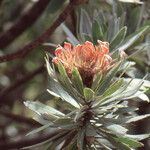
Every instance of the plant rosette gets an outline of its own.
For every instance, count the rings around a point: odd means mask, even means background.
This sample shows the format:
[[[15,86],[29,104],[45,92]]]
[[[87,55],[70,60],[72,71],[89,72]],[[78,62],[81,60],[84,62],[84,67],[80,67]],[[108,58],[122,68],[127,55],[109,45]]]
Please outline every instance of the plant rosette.
[[[127,125],[146,118],[150,117],[150,114],[141,115],[139,116],[136,112],[138,108],[128,105],[128,101],[136,101],[143,100],[149,102],[148,98],[144,93],[147,89],[150,83],[144,79],[136,79],[124,78],[123,76],[127,68],[126,61],[126,54],[122,51],[118,51],[117,55],[109,52],[109,43],[98,40],[96,46],[91,42],[87,41],[83,44],[79,44],[74,46],[69,43],[65,42],[63,46],[58,46],[55,51],[55,56],[50,63],[48,56],[46,59],[46,63],[49,76],[49,85],[48,92],[55,97],[57,97],[56,103],[58,103],[60,109],[59,110],[50,106],[45,105],[39,102],[32,102],[28,101],[24,104],[39,115],[38,120],[43,126],[31,132],[30,134],[36,133],[45,130],[54,130],[53,136],[46,141],[45,141],[51,149],[59,148],[60,149],[70,150],[77,149],[81,150],[90,149],[104,149],[109,150],[113,149],[122,150],[132,150],[144,145],[139,141],[144,139],[150,137],[150,134],[132,135],[128,133]]]

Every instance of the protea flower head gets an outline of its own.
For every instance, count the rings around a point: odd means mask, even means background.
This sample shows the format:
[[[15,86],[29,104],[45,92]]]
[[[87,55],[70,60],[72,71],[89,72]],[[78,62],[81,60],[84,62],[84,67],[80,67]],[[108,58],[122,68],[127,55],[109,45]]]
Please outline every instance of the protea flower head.
[[[49,145],[49,149],[75,150],[85,150],[90,149],[101,150],[105,149],[122,150],[133,150],[144,145],[138,141],[148,138],[150,134],[135,135],[131,135],[128,133],[127,124],[135,122],[142,119],[150,117],[150,114],[138,116],[135,111],[138,109],[134,108],[130,108],[128,105],[128,100],[136,100],[139,94],[143,94],[148,99],[143,90],[145,84],[143,80],[131,79],[126,79],[121,76],[123,74],[119,71],[124,69],[125,53],[121,52],[118,52],[121,59],[112,59],[109,50],[109,44],[106,42],[98,41],[98,44],[94,46],[91,42],[87,41],[81,45],[73,46],[69,43],[64,43],[64,47],[58,46],[55,52],[56,57],[54,57],[52,61],[56,66],[50,64],[49,59],[46,59],[46,63],[49,76],[49,83],[48,92],[52,95],[58,98],[56,103],[57,103],[60,109],[59,110],[50,106],[45,105],[39,102],[26,102],[24,104],[39,115],[37,119],[43,126],[28,134],[32,134],[46,129],[47,139],[43,140],[45,142]],[[120,77],[116,76],[116,73],[121,74]]]
[[[59,62],[61,62],[64,66],[70,78],[74,67],[76,67],[80,73],[80,74],[85,85],[90,86],[94,75],[99,72],[103,73],[110,69],[110,68],[112,64],[112,58],[110,57],[109,50],[109,43],[107,42],[103,42],[99,40],[98,41],[98,45],[94,46],[91,42],[87,41],[85,43],[81,45],[73,46],[69,43],[65,42],[64,45],[64,47],[60,46],[59,45],[55,52],[56,57],[52,59],[54,60],[52,61],[56,64]]]

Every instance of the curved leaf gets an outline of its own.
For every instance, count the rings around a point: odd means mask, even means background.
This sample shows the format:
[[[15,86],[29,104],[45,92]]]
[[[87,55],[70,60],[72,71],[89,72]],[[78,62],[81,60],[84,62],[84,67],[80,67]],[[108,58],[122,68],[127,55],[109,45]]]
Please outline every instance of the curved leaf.
[[[138,31],[131,35],[127,37],[123,43],[118,49],[118,50],[123,51],[127,49],[135,43],[141,36],[142,34],[143,36],[144,32],[146,32],[149,28],[149,26],[145,26],[145,27],[140,28]]]
[[[121,28],[119,32],[117,33],[113,39],[110,44],[110,50],[112,50],[117,47],[120,45],[118,44],[121,44],[124,39],[126,35],[127,29],[126,25],[125,27]]]

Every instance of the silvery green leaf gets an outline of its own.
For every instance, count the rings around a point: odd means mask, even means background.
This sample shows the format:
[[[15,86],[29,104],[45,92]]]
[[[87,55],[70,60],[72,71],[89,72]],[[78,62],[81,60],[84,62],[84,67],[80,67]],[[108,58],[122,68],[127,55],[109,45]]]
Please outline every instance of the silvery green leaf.
[[[43,126],[33,130],[27,134],[27,136],[33,134],[34,134],[46,129],[47,128],[54,123],[49,123],[45,125],[43,125]]]
[[[52,150],[58,148],[60,145],[65,140],[67,134],[68,134],[68,131],[63,131],[57,134],[48,140],[49,143],[50,143],[49,147],[47,148],[47,150],[52,149]],[[52,141],[52,142],[51,141]],[[51,143],[50,142],[51,142]]]
[[[97,92],[99,95],[103,94],[103,93],[108,87],[109,86],[112,79],[116,74],[119,68],[120,68],[121,62],[119,62],[115,65],[117,66],[115,66],[108,72],[106,76],[101,83],[98,89],[97,88]]]
[[[114,16],[110,18],[112,19],[109,19],[108,24],[108,26],[107,35],[108,33],[107,37],[108,35],[107,40],[109,42],[111,42],[113,37],[117,34],[120,28],[120,18],[117,18],[116,14],[114,11]],[[114,9],[116,4],[114,2],[113,1],[112,5]]]
[[[99,136],[99,138],[96,139],[97,143],[98,141],[99,147],[100,145],[102,149],[103,148],[105,150],[113,150],[113,148],[115,148],[109,141],[104,138],[101,137],[101,136],[97,135],[97,138]],[[94,149],[97,150],[97,149],[98,148]]]
[[[117,49],[122,51],[123,49],[123,51],[127,49],[137,41],[141,36],[142,34],[143,36],[144,32],[146,32],[149,28],[149,26],[146,26],[139,29],[139,30],[132,35],[131,35],[125,39],[121,46]]]
[[[92,27],[91,20],[87,12],[83,9],[81,9],[80,20],[80,33],[85,33],[91,35],[92,33]]]
[[[127,31],[127,27],[125,26],[126,27],[122,27],[119,32],[115,35],[110,44],[110,49],[112,50],[120,45],[124,39]]]
[[[114,139],[119,142],[121,142],[127,145],[131,148],[143,147],[144,145],[141,143],[133,139],[126,137],[120,136],[116,138],[114,138]]]
[[[84,101],[83,99],[83,95],[81,95],[77,89],[73,86],[72,81],[71,83],[69,82],[70,78],[68,81],[68,79],[64,81],[63,77],[61,77],[63,76],[59,77],[59,82],[64,90],[74,99],[79,106],[83,105]]]
[[[136,82],[135,83],[135,79],[130,80],[132,79],[130,79],[128,83],[129,83],[127,87],[124,91],[125,92],[132,91],[130,92],[135,91],[137,91],[141,89],[144,83],[144,81],[145,80],[141,79]],[[125,77],[124,81],[126,82],[127,81]],[[131,81],[131,82],[130,83],[130,81]],[[131,96],[132,96],[132,95],[131,94]]]
[[[92,136],[93,136],[97,135],[96,131],[90,123],[86,128],[86,133],[85,131],[86,136],[89,136],[87,137]]]
[[[114,37],[114,28],[115,24],[114,17],[113,18],[109,20],[108,29],[109,33],[108,31],[107,38],[108,43],[109,42],[113,39],[111,38]]]
[[[40,143],[30,146],[28,146],[21,148],[22,150],[33,149],[37,148],[38,147],[42,146],[48,142],[48,140],[47,140],[43,142],[40,142]]]
[[[52,79],[50,79],[50,87],[49,87],[51,91],[58,95],[63,99],[61,100],[64,100],[68,103],[75,107],[76,108],[80,108],[79,104],[74,100],[75,99],[71,97],[62,87],[58,82]]]
[[[62,136],[63,135],[65,135],[63,134],[69,132],[67,131],[61,131],[58,129],[51,129],[53,130],[49,129],[52,131],[48,131],[48,133],[46,134],[48,134],[50,138],[49,139],[44,141],[43,143],[43,141],[39,141],[39,143],[37,144],[32,145],[32,146],[25,147],[22,149],[34,149],[32,148],[40,146],[46,143],[49,143],[54,140]]]
[[[122,115],[123,114],[127,114],[130,115],[128,114],[132,115],[135,111],[140,110],[138,108],[134,107],[123,107],[125,108],[120,108],[114,113]]]
[[[94,75],[93,82],[91,88],[92,90],[96,91],[99,86],[100,83],[102,79],[102,73],[98,73]]]
[[[84,96],[87,101],[92,101],[94,97],[95,93],[92,89],[86,87],[85,89],[84,87],[83,93],[84,91]]]
[[[83,95],[83,82],[79,72],[77,68],[74,68],[72,72],[72,80],[78,91]]]
[[[135,65],[136,63],[133,61],[127,61],[125,62],[123,63],[125,64],[122,64],[119,71],[123,71]]]
[[[129,67],[131,68],[127,68],[125,73],[128,77],[135,78],[136,78],[136,76],[139,72],[139,77],[140,75],[141,77],[142,73],[140,73],[138,68],[134,67]]]
[[[77,125],[74,123],[71,123],[67,124],[62,124],[64,125],[58,124],[59,125],[55,124],[50,127],[55,128],[56,127],[57,128],[65,130],[72,130],[77,128]]]
[[[61,26],[68,37],[69,40],[70,38],[70,42],[74,45],[80,44],[79,43],[79,42],[75,36],[73,34],[67,27],[65,24],[61,24]]]
[[[80,38],[82,42],[85,42],[86,41],[86,37],[88,37],[84,35],[92,35],[92,25],[91,20],[87,12],[83,9],[81,9],[81,10],[77,15],[77,19],[78,17],[77,22],[77,33],[79,40]]]
[[[76,150],[77,149],[76,140],[76,136],[72,139],[71,143],[70,143],[65,147],[66,149],[64,150]],[[49,149],[48,148],[48,150],[49,150]]]
[[[74,97],[77,102],[83,104],[84,102],[85,101],[81,98],[84,97],[74,88],[70,79],[68,76],[68,75],[62,63],[60,63],[57,65],[59,72],[59,73],[58,77],[59,81],[65,89],[70,95]]]
[[[55,73],[51,66],[50,65],[49,61],[48,60],[48,54],[46,58],[45,58],[47,70],[49,75],[53,78],[55,79],[56,78]]]
[[[75,117],[74,118],[75,123],[76,122],[82,117],[83,117],[83,116],[85,113],[85,111],[83,111],[80,109],[78,113],[77,112]]]
[[[78,131],[77,140],[77,145],[78,149],[83,150],[84,150],[84,143],[85,133],[85,129],[80,129],[82,130]]]
[[[101,39],[99,40],[102,40],[103,36],[103,33],[101,27],[97,21],[98,20],[94,20],[93,24],[92,25],[92,31],[93,43],[96,44],[97,44],[97,40]]]
[[[47,42],[49,43],[43,43],[44,46],[50,46],[56,48],[57,48],[58,45],[53,43]]]
[[[60,83],[59,83],[58,82],[58,81],[51,78],[50,79],[50,90],[57,94],[57,95],[61,95],[59,96],[63,95],[64,100],[66,100],[66,101],[71,103],[74,104],[73,107],[75,104],[75,107],[79,107],[78,103],[76,101],[79,101],[79,99],[81,103],[81,99],[78,97],[77,96],[79,95],[78,91],[74,89],[70,80],[63,65],[60,63],[56,66],[58,66],[58,68],[60,75],[57,76],[58,79]],[[72,95],[73,95],[74,99],[75,98],[77,99],[75,100],[72,98],[71,97],[71,96],[69,96],[70,93]],[[69,100],[67,96],[68,96],[71,98],[69,99],[71,100]],[[65,88],[65,91],[62,87],[63,86]],[[61,83],[62,85],[62,86],[59,84]],[[70,92],[69,93],[68,95],[68,93],[67,92]],[[66,93],[66,90],[67,90],[67,91]]]
[[[123,135],[129,130],[124,127],[117,124],[113,124],[106,127],[106,128],[112,131],[113,133]]]
[[[149,97],[147,95],[140,91],[138,91],[133,95],[129,97],[125,98],[122,99],[132,99],[136,97],[143,101],[150,102]]]
[[[97,106],[97,102],[96,104],[93,104],[92,108],[94,108],[93,111],[97,114],[101,115],[109,113],[111,113],[113,109],[117,107],[118,108],[122,107],[121,108],[123,107],[120,105],[115,104],[117,103],[113,103],[103,107],[104,106]]]
[[[30,109],[36,112],[37,114],[41,115],[44,114],[42,115],[46,114],[55,118],[63,117],[65,115],[63,113],[49,106],[43,104],[37,101],[35,102],[30,101],[26,101],[25,103],[24,101],[25,106],[26,106]]]
[[[120,2],[131,3],[143,4],[143,2],[139,0],[119,0]]]
[[[113,150],[104,144],[100,142],[99,143],[103,148],[105,150]],[[97,150],[96,148],[95,150]]]
[[[137,93],[142,85],[143,83],[142,79],[139,83],[134,85],[133,87],[129,88],[128,89],[129,85],[128,86],[124,91],[120,92],[118,91],[122,89],[121,88],[117,91],[115,92],[117,93],[112,94],[111,98],[105,98],[102,100],[101,101],[101,105],[105,105],[115,101],[120,101],[122,99],[127,99],[131,96]]]
[[[111,95],[116,96],[120,94],[121,93],[122,93],[127,90],[127,89],[130,85],[133,80],[134,79],[131,79],[127,82],[125,82],[125,78],[124,77],[124,82],[123,86],[118,89],[118,90]]]
[[[95,107],[93,111],[96,113],[94,114],[100,115],[104,114],[106,112],[111,112],[109,111],[111,110],[107,109],[102,108],[104,109],[100,109],[98,108],[97,110]],[[93,107],[94,107],[94,106],[93,105]]]
[[[65,118],[60,118],[54,121],[54,125],[61,125],[59,126],[63,125],[61,126],[66,125],[73,123],[75,122],[72,120],[74,119],[63,117]],[[74,124],[74,125],[75,125],[76,124]]]
[[[60,98],[60,96],[54,92],[49,90],[50,89],[47,89],[48,93],[56,97]]]
[[[112,118],[112,117],[110,117],[109,118],[104,116],[104,117],[100,117],[99,121],[97,122],[104,124],[105,126],[109,127],[109,126],[113,128],[117,127],[117,125],[124,125],[126,121],[126,118]],[[113,125],[116,125],[116,126],[113,126]],[[120,128],[122,128],[121,126]],[[112,111],[112,110],[111,110]],[[111,125],[112,125],[112,126]],[[119,126],[118,126],[119,127]],[[124,128],[124,127],[123,127]]]
[[[130,118],[132,119],[127,120],[126,124],[127,123],[131,123],[134,122],[145,119],[146,118],[150,117],[150,114],[145,114],[147,115],[142,115],[134,117]]]
[[[112,143],[110,144],[114,145],[117,149],[118,150],[134,150],[132,149],[127,145],[121,142],[119,142],[113,139],[113,137],[109,137],[112,138],[108,140]]]
[[[110,86],[104,93],[102,97],[106,97],[111,95],[116,91],[123,85],[124,81],[123,79],[119,79],[112,84]]]
[[[34,120],[38,122],[42,125],[45,125],[49,123],[51,122],[48,120],[47,120],[40,115],[35,115],[33,118]]]
[[[137,95],[138,98],[144,101],[149,102],[150,102],[150,101],[149,97],[145,94],[139,91],[139,92],[136,93],[140,95]]]
[[[50,147],[50,149],[64,150],[67,150],[66,147],[67,146],[71,144],[73,143],[71,143],[75,135],[74,134],[75,134],[74,131],[71,131],[65,135],[61,137],[60,137],[59,141],[63,141],[62,142],[58,142],[60,143],[53,141],[54,144],[55,142],[56,148]],[[57,138],[56,141],[58,141]],[[73,138],[72,136],[73,135]],[[73,147],[74,149],[74,146]]]
[[[129,146],[119,141],[118,141],[114,138],[118,137],[114,135],[113,134],[103,130],[104,131],[99,131],[102,132],[106,135],[106,138],[115,148],[116,146],[117,150],[132,150]]]
[[[144,91],[148,88],[150,88],[150,81],[141,79],[136,78],[131,80],[133,81],[130,83],[131,88],[132,87],[133,87],[141,82],[141,80],[143,81],[143,85],[140,87],[141,88],[139,89]],[[124,81],[129,82],[131,79],[132,78],[125,78]]]
[[[126,137],[137,140],[138,141],[144,140],[145,139],[150,138],[150,133],[148,134],[142,134],[134,135],[130,135],[126,134],[126,136],[124,137]]]
[[[68,133],[65,140],[60,148],[60,149],[67,150],[76,150],[77,149],[76,142],[76,131],[70,131],[70,133]]]
[[[60,75],[64,78],[64,82],[67,82],[66,84],[70,84],[68,82],[71,82],[68,77],[68,75],[62,63],[61,62],[57,64],[57,65]],[[67,80],[68,81],[66,81],[66,80]]]
[[[119,32],[120,29],[119,25],[120,26],[120,18],[119,17],[118,18],[116,16],[114,16],[114,37]],[[116,13],[114,12],[114,13]],[[115,5],[115,4],[114,4]],[[114,7],[115,7],[115,6]]]

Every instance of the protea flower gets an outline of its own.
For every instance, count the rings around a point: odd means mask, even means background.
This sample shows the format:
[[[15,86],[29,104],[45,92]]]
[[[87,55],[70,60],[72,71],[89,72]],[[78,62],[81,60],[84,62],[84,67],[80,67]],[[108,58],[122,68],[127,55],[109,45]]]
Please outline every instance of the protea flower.
[[[73,46],[68,43],[64,43],[64,47],[58,46],[55,52],[56,57],[52,61],[55,65],[51,66],[48,59],[46,59],[47,69],[48,69],[50,85],[48,91],[50,94],[58,98],[58,102],[61,98],[62,101],[58,103],[60,110],[45,105],[39,102],[25,102],[25,105],[34,111],[39,115],[38,120],[43,126],[30,133],[31,134],[46,129],[46,137],[43,142],[48,143],[49,147],[48,149],[75,150],[87,150],[91,149],[100,150],[106,149],[107,150],[131,150],[144,145],[138,141],[149,137],[149,134],[137,135],[129,135],[126,125],[145,118],[150,117],[150,114],[139,116],[136,113],[137,108],[130,108],[128,105],[128,100],[140,96],[140,94],[144,94],[142,91],[145,80],[140,80],[138,81],[125,79],[120,76],[116,76],[117,73],[124,69],[123,66],[124,59],[112,59],[109,50],[109,43],[98,41],[98,45],[94,46],[92,43],[87,41],[82,45]]]
[[[62,63],[66,70],[69,77],[71,77],[72,72],[74,67],[76,67],[78,70],[80,74],[85,85],[89,86],[90,88],[94,75],[99,72],[104,73],[105,73],[111,68],[112,64],[112,59],[109,53],[109,43],[107,42],[103,42],[99,40],[98,41],[98,45],[94,46],[91,42],[87,41],[83,44],[81,45],[73,46],[69,43],[66,42],[64,43],[64,47],[59,46],[56,50],[55,53],[56,57],[54,59],[53,57],[53,62],[56,64],[60,62]]]

